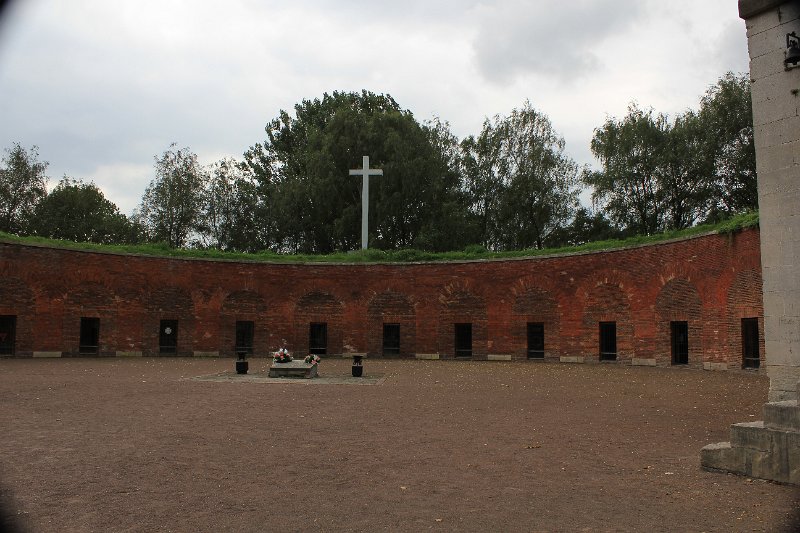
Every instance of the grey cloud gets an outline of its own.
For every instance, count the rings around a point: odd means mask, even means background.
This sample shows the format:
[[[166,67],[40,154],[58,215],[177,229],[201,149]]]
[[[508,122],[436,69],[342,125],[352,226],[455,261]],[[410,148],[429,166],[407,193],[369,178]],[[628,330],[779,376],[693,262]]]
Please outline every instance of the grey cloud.
[[[0,117],[0,149],[18,141],[25,146],[39,145],[41,158],[50,162],[49,175],[54,182],[65,174],[78,179],[88,179],[98,167],[119,165],[152,166],[153,158],[167,148],[172,140],[197,152],[241,154],[249,145],[260,140],[265,117],[258,117],[250,123],[241,117],[247,100],[235,97],[243,83],[238,66],[232,66],[218,40],[210,43],[206,33],[201,32],[185,44],[143,39],[133,40],[127,34],[123,18],[99,19],[96,12],[94,21],[59,24],[58,15],[48,15],[7,21],[14,34],[15,50],[0,49]],[[143,175],[137,182],[115,189],[140,197],[152,175]],[[82,31],[74,30],[82,23]]]
[[[713,52],[717,70],[724,69],[726,65],[735,65],[734,70],[738,72],[747,72],[749,67],[747,60],[748,56],[746,35],[743,21],[738,21],[735,23],[729,23],[722,29],[722,33],[714,43],[714,50]]]
[[[581,0],[566,2],[555,0],[528,2],[520,0],[508,0],[491,6],[485,5],[478,9],[479,29],[474,45],[475,55],[479,69],[484,77],[497,83],[507,82],[518,74],[532,73],[554,75],[562,79],[578,77],[597,67],[601,61],[592,50],[594,46],[610,35],[623,31],[645,12],[647,2],[628,0]]]
[[[349,20],[351,24],[355,25],[364,20],[379,20],[385,22],[411,23],[416,26],[424,26],[432,23],[439,24],[448,22],[454,24],[461,21],[472,9],[483,4],[486,0],[405,0],[401,1],[393,0],[311,0],[311,4]]]
[[[239,157],[246,148],[263,139],[265,122],[303,98],[319,97],[323,91],[368,89],[391,94],[424,119],[430,111],[474,134],[482,117],[504,111],[522,102],[528,89],[501,84],[525,73],[540,73],[563,79],[626,59],[592,55],[594,46],[631,29],[656,27],[658,0],[402,0],[234,0],[226,3],[198,1],[189,9],[180,0],[140,0],[136,2],[28,0],[16,2],[0,22],[0,150],[15,141],[40,147],[41,158],[50,161],[50,176],[55,181],[65,173],[80,179],[96,179],[126,211],[137,202],[152,176],[153,159],[174,141],[195,151],[204,164],[226,155]],[[549,100],[585,98],[587,104],[574,121],[579,124],[597,103],[589,92],[574,84]],[[689,19],[696,4],[686,0],[662,10],[665,20],[685,10]],[[545,107],[556,124],[561,124],[575,106],[564,105],[560,117]],[[667,46],[673,36],[666,35],[635,47]],[[745,35],[741,25],[720,37],[726,40]],[[468,43],[472,41],[477,69],[471,68]],[[546,86],[536,98],[540,102],[554,90]],[[573,134],[577,138],[591,131],[591,125]],[[643,88],[635,96],[649,100]],[[709,74],[709,84],[722,72]],[[729,12],[736,22],[735,5]],[[586,145],[570,139],[571,146]]]

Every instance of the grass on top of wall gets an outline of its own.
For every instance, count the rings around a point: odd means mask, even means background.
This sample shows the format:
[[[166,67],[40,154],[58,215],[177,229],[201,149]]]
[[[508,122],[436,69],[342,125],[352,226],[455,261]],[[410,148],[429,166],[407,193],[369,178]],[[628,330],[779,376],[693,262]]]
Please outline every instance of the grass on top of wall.
[[[345,263],[414,262],[477,260],[519,258],[609,250],[631,247],[714,232],[725,234],[731,234],[746,228],[758,226],[759,218],[757,211],[738,215],[716,224],[701,225],[686,229],[624,239],[592,242],[577,246],[495,252],[486,251],[483,247],[473,245],[462,251],[440,252],[430,252],[413,249],[387,251],[374,249],[340,252],[325,255],[283,254],[267,251],[252,254],[235,252],[225,252],[213,249],[173,249],[164,244],[112,245],[58,240],[32,236],[19,236],[0,232],[0,237],[2,241],[78,250],[165,257],[292,263],[315,262]]]

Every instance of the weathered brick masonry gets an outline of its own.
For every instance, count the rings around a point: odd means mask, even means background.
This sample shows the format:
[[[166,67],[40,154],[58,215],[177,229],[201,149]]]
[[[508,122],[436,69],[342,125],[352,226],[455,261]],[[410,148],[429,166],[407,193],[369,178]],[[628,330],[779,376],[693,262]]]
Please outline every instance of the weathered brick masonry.
[[[99,318],[99,355],[158,355],[161,320],[178,320],[177,355],[234,355],[237,321],[253,322],[253,354],[264,355],[282,346],[301,354],[308,350],[310,323],[325,323],[327,328],[326,353],[361,352],[380,357],[384,346],[384,324],[399,324],[401,357],[437,353],[442,359],[455,357],[455,324],[471,324],[472,359],[495,357],[520,359],[528,357],[528,323],[543,325],[545,360],[573,359],[599,361],[599,322],[615,322],[618,362],[667,365],[672,363],[672,322],[688,323],[689,365],[711,368],[742,367],[742,318],[755,318],[763,331],[759,230],[747,230],[731,235],[709,235],[621,250],[526,259],[404,264],[293,264],[164,258],[78,251],[0,241],[0,316],[14,327],[13,356],[80,355],[81,318]]]

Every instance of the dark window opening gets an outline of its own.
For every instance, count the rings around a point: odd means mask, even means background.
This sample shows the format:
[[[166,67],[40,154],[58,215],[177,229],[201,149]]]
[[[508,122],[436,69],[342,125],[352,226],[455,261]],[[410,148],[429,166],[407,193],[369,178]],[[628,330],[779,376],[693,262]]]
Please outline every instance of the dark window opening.
[[[600,347],[600,360],[616,360],[617,356],[616,322],[600,322],[599,325]]]
[[[758,318],[743,318],[741,322],[742,336],[743,368],[749,368],[756,369],[760,367],[759,341]]]
[[[327,353],[327,323],[311,323],[309,330],[309,354],[324,355]]]
[[[688,334],[688,322],[684,321],[674,321],[670,323],[671,335],[671,342],[672,364],[677,365],[688,364],[689,353]]]
[[[236,321],[235,346],[234,350],[237,355],[242,354],[251,355],[253,354],[254,322],[250,321]]]
[[[177,354],[178,334],[178,320],[161,320],[160,324],[159,345],[159,352],[162,354]]]
[[[10,315],[5,316],[0,316],[0,355],[14,355],[15,351],[16,316]]]
[[[80,322],[79,351],[80,354],[99,354],[99,342],[100,322],[99,318],[93,318],[81,317]]]
[[[383,324],[383,355],[400,355],[400,324]]]
[[[527,323],[527,358],[544,358],[544,323]]]
[[[472,323],[466,324],[455,324],[455,357],[460,358],[468,358],[472,357]]]

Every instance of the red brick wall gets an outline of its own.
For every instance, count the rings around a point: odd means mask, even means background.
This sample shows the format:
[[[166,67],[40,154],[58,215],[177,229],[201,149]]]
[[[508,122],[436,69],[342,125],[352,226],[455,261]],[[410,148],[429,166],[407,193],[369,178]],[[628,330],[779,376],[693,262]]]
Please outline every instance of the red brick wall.
[[[380,357],[384,322],[401,325],[401,356],[438,353],[443,358],[454,357],[455,323],[472,323],[474,359],[483,359],[492,354],[526,358],[526,323],[545,323],[545,358],[582,357],[587,361],[599,360],[599,321],[617,322],[617,361],[650,360],[665,365],[671,363],[670,320],[689,322],[690,364],[723,363],[734,369],[741,366],[741,318],[758,317],[763,325],[759,232],[751,229],[732,235],[711,235],[621,250],[516,260],[413,264],[286,264],[159,258],[76,251],[0,242],[0,314],[17,316],[16,356],[52,351],[77,356],[80,317],[100,318],[100,353],[139,352],[145,355],[158,355],[160,319],[179,320],[178,354],[190,355],[202,352],[233,356],[236,320],[253,321],[255,354],[265,354],[284,345],[301,355],[308,349],[309,322],[328,323],[328,353],[361,352]]]

